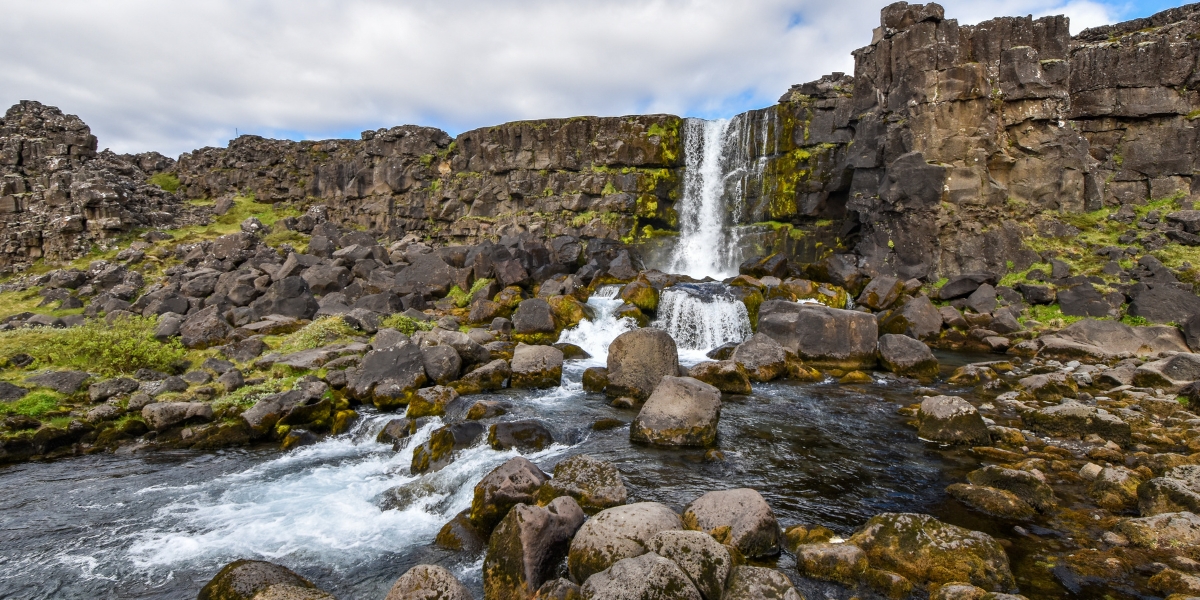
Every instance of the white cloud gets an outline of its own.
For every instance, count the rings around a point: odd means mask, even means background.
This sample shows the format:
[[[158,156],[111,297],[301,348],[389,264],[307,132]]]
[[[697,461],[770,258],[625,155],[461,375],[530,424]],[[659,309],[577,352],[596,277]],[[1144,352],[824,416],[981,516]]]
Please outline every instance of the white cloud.
[[[516,119],[653,112],[717,116],[769,104],[791,85],[834,71],[853,71],[850,51],[869,42],[882,2],[874,0],[765,0],[746,2],[707,0],[581,0],[562,2],[543,0],[415,0],[401,3],[381,0],[109,0],[0,0],[0,106],[31,98],[79,115],[92,126],[102,145],[124,153],[152,149],[173,155],[204,145],[222,145],[235,131],[292,137],[354,135],[358,130],[407,123],[429,124],[455,131]],[[957,0],[946,3],[947,15],[965,23],[1005,14],[1066,12],[1073,17],[1073,30],[1109,19],[1105,6],[1089,0]]]

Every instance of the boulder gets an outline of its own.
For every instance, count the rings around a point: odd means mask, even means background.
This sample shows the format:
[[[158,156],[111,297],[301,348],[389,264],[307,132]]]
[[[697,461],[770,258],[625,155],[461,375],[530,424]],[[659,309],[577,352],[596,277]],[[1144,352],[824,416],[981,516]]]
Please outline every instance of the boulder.
[[[689,376],[693,378],[715,387],[723,393],[740,394],[750,394],[752,390],[749,375],[746,369],[733,360],[701,362],[690,369]]]
[[[774,339],[787,350],[795,354],[807,364],[853,370],[875,366],[878,329],[875,316],[857,311],[830,308],[819,304],[803,304],[778,300],[770,300],[760,305],[758,331]]]
[[[489,427],[488,441],[492,448],[498,450],[504,450],[515,448],[522,452],[534,452],[542,450],[551,445],[554,441],[553,436],[543,423],[534,419],[526,419],[515,421],[508,421],[494,424]]]
[[[462,368],[462,360],[457,351],[450,347],[438,345],[421,347],[420,350],[423,364],[427,378],[440,386],[450,383],[458,379]]]
[[[877,340],[881,362],[886,369],[899,375],[925,380],[930,380],[937,376],[939,371],[939,364],[932,352],[924,343],[906,335],[884,334]]]
[[[988,534],[944,523],[928,515],[908,513],[883,513],[872,518],[847,541],[864,550],[873,568],[894,572],[919,585],[955,582],[967,582],[991,591],[1005,592],[1016,586],[1004,548]]]
[[[410,264],[399,272],[396,276],[393,290],[400,295],[414,294],[425,294],[439,297],[446,295],[449,291],[458,281],[458,271],[446,263],[438,253],[428,253],[416,256],[409,255]]]
[[[943,323],[943,319],[939,310],[927,296],[922,295],[907,299],[902,305],[878,314],[878,328],[881,333],[899,334],[923,340],[933,337],[940,333]]]
[[[1140,387],[1155,388],[1161,388],[1170,392],[1177,392],[1189,383],[1200,379],[1200,355],[1188,353],[1182,353],[1144,364],[1135,369],[1132,381],[1133,385]]]
[[[300,276],[308,285],[312,293],[321,296],[342,290],[352,281],[353,277],[347,268],[329,263],[319,263],[304,270]]]
[[[722,600],[804,600],[804,597],[797,592],[786,575],[774,569],[742,565],[732,568]]]
[[[427,379],[422,351],[414,344],[409,342],[381,350],[370,351],[363,357],[353,375],[348,378],[346,387],[355,398],[364,401],[371,401],[382,410],[387,410],[408,404],[416,390],[426,383]]]
[[[320,307],[304,279],[298,276],[292,276],[277,281],[270,286],[265,293],[250,305],[255,315],[261,317],[269,315],[280,315],[300,319],[312,319]]]
[[[180,328],[181,344],[190,349],[203,349],[227,343],[234,330],[220,313],[218,306],[209,306],[187,317]]]
[[[852,586],[862,579],[869,566],[866,554],[863,550],[851,544],[818,543],[799,545],[795,550],[797,569],[802,575],[813,579],[836,582]]]
[[[984,283],[968,296],[964,303],[965,307],[970,309],[978,314],[990,314],[996,309],[997,303],[996,289],[992,285]]]
[[[661,531],[650,539],[647,547],[649,551],[672,561],[680,567],[705,600],[720,600],[733,563],[728,550],[707,533],[696,531]]]
[[[405,572],[394,584],[384,600],[473,600],[473,596],[468,588],[458,581],[451,572],[443,567],[435,565],[417,565]]]
[[[638,329],[620,334],[610,345],[607,360],[608,382],[604,392],[613,397],[627,396],[640,400],[648,399],[664,376],[677,375],[679,371],[678,354],[675,342],[668,333],[659,329]]]
[[[502,389],[511,374],[509,363],[502,359],[496,359],[473,370],[466,374],[458,381],[451,385],[461,394],[473,394],[482,392]]]
[[[683,528],[679,516],[663,504],[643,502],[605,509],[584,523],[570,544],[568,567],[573,581],[584,582],[595,574],[605,570],[621,560],[641,555],[647,552],[650,540],[661,531],[678,530]]]
[[[1165,513],[1148,517],[1126,519],[1116,525],[1116,531],[1126,536],[1132,544],[1149,549],[1169,548],[1193,551],[1200,546],[1200,515],[1190,512],[1178,512],[1174,513]]]
[[[607,369],[603,367],[592,367],[585,369],[582,378],[582,385],[585,392],[603,392],[608,382]]]
[[[1200,297],[1188,291],[1183,290],[1171,284],[1162,283],[1150,285],[1135,285],[1127,310],[1129,315],[1143,318],[1152,323],[1184,323],[1190,318],[1200,313]]]
[[[264,561],[246,560],[237,560],[223,567],[199,592],[196,600],[254,600],[269,588],[276,585],[284,585],[311,590],[317,589],[311,582],[285,567]]]
[[[874,278],[864,287],[857,300],[857,304],[861,305],[876,311],[880,311],[888,308],[898,299],[905,289],[904,282],[894,277],[881,275]]]
[[[333,404],[329,399],[322,398],[326,389],[323,384],[319,384],[270,395],[259,399],[255,405],[241,414],[241,419],[246,422],[254,436],[259,437],[270,434],[277,425],[307,425],[317,421],[326,421],[332,412]],[[152,403],[147,409],[156,405]]]
[[[1200,514],[1200,465],[1182,465],[1170,469],[1161,477],[1153,478],[1137,487],[1136,493],[1139,512],[1143,517],[1161,514],[1185,511]]]
[[[556,331],[556,325],[554,320],[552,308],[546,300],[534,298],[521,301],[512,317],[515,336],[531,336],[529,341],[536,341],[539,334],[543,336],[552,336]]]
[[[1131,426],[1105,410],[1072,401],[1065,401],[1061,404],[1034,411],[1023,412],[1021,416],[1028,428],[1036,432],[1049,436],[1079,439],[1090,434],[1094,434],[1123,446],[1129,444],[1131,439]]]
[[[609,508],[622,505],[627,501],[627,491],[619,472],[612,463],[594,458],[588,455],[576,455],[560,462],[555,466],[553,477],[540,488],[537,494],[538,505],[545,505],[555,498],[565,496],[574,498],[586,514],[592,515]]]
[[[518,504],[535,504],[535,495],[548,478],[539,468],[524,457],[514,457],[490,472],[475,487],[469,518],[471,523],[486,534],[490,533],[511,508]]]
[[[1064,397],[1073,398],[1078,392],[1078,384],[1075,379],[1063,372],[1056,372],[1032,375],[1021,379],[1017,382],[1025,394],[1042,401],[1058,401]]]
[[[1053,489],[1039,476],[1027,471],[1005,468],[993,464],[970,472],[967,477],[971,484],[979,486],[986,486],[1011,492],[1033,507],[1042,512],[1046,512],[1052,509],[1058,504]]]
[[[454,423],[438,428],[431,433],[429,440],[414,449],[410,468],[410,472],[414,474],[439,470],[450,464],[453,460],[456,452],[474,445],[475,441],[483,434],[484,428],[480,423],[469,422]]]
[[[749,339],[738,345],[731,355],[731,360],[743,368],[752,381],[767,382],[786,374],[787,370],[786,361],[786,352],[782,345],[766,334],[760,332],[755,334]]]
[[[1015,286],[1016,291],[1020,293],[1027,303],[1034,305],[1044,305],[1053,304],[1056,299],[1056,294],[1053,288],[1049,286],[1022,283]]]
[[[142,409],[141,414],[143,418],[149,426],[157,431],[163,431],[172,427],[193,422],[207,422],[212,420],[214,416],[212,408],[209,404],[197,402],[160,402],[147,405]]]
[[[923,439],[943,443],[986,446],[990,444],[990,434],[987,427],[977,409],[967,401],[957,396],[934,396],[925,398],[922,402],[918,413],[919,427],[918,435]]]
[[[30,390],[7,382],[0,382],[0,402],[6,402],[16,400],[25,396]],[[100,384],[94,384],[89,387],[89,394],[92,398],[91,389]],[[108,398],[104,398],[100,400],[93,399],[93,402],[101,401]],[[137,390],[137,383],[134,381],[134,389]]]
[[[514,351],[511,363],[511,388],[545,388],[558,387],[561,383],[564,355],[562,351],[552,346],[528,345],[519,342]]]
[[[51,371],[25,378],[26,383],[51,389],[60,393],[69,395],[78,392],[90,377],[87,373],[80,371]]]
[[[567,553],[571,539],[587,518],[573,498],[559,497],[544,507],[519,504],[513,507],[492,532],[483,564],[484,597],[496,600],[524,600],[532,597],[545,582],[553,578],[557,567]]]
[[[994,284],[998,281],[996,277],[990,274],[977,272],[963,274],[950,278],[938,291],[938,297],[944,301],[967,297],[973,293],[983,284]]]
[[[538,590],[534,600],[582,600],[582,594],[580,586],[562,577],[545,582]]]
[[[592,600],[702,600],[699,592],[678,565],[670,560],[653,553],[645,553],[632,558],[620,560],[607,569],[588,578],[581,588],[584,599]]]
[[[133,393],[138,390],[139,384],[136,380],[128,378],[115,378],[93,384],[88,387],[89,398],[93,403],[106,401],[111,398],[118,397]],[[3,393],[0,391],[0,400],[7,400],[15,398],[5,398]],[[16,396],[18,398],[24,395],[25,391],[23,388],[17,388],[21,390],[20,395]]]
[[[1136,472],[1122,466],[1113,466],[1102,468],[1088,486],[1088,495],[1100,506],[1114,512],[1124,511],[1137,505],[1139,489],[1143,482]]]
[[[983,486],[959,483],[950,485],[945,489],[948,494],[972,509],[997,518],[1015,520],[1024,520],[1032,518],[1037,512],[1020,497],[1009,491]]]
[[[441,385],[428,388],[423,388],[415,392],[408,406],[405,416],[409,419],[417,419],[422,417],[441,416],[446,415],[446,407],[460,396],[453,388]]]
[[[1108,321],[1084,319],[1070,325],[1056,333],[1038,338],[1042,345],[1039,356],[1052,359],[1071,360],[1079,358],[1106,361],[1135,356],[1146,357],[1169,351],[1188,352],[1188,348],[1180,331],[1174,327],[1164,326],[1132,327],[1118,321]]]
[[[777,555],[780,551],[782,532],[771,508],[757,491],[747,488],[709,492],[696,499],[685,507],[682,519],[685,528],[705,532],[713,536],[720,542],[736,548],[744,557],[757,558]]]
[[[690,377],[680,377],[664,376],[630,426],[630,441],[670,446],[706,446],[715,442],[721,406],[720,393],[716,388]]]

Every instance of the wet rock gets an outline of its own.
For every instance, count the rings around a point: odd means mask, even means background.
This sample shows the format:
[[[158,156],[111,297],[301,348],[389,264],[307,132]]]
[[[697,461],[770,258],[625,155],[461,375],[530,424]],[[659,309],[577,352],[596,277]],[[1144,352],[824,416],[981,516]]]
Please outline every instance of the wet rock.
[[[599,460],[587,455],[576,455],[556,465],[553,478],[539,489],[537,495],[538,505],[545,505],[555,498],[568,495],[577,501],[586,514],[593,515],[605,509],[625,504],[627,497],[627,492],[618,470],[612,463]]]
[[[122,396],[133,393],[138,390],[139,384],[137,381],[129,378],[116,378],[92,384],[88,388],[89,398],[93,403],[106,401],[111,398]],[[23,396],[25,392],[22,388],[17,388],[22,390],[19,397]],[[3,394],[0,392],[0,399],[8,399],[3,397]]]
[[[544,449],[554,442],[553,436],[549,430],[542,422],[532,419],[515,421],[508,421],[491,425],[488,434],[488,441],[492,448],[498,450],[504,450],[515,448],[522,452],[536,452]]]
[[[908,513],[883,513],[872,518],[847,541],[865,550],[873,568],[894,572],[919,585],[955,582],[968,582],[992,591],[1007,591],[1015,586],[1007,556],[999,543],[987,534],[944,523],[928,515]]]
[[[1143,483],[1140,477],[1133,471],[1122,466],[1114,466],[1101,469],[1092,480],[1088,487],[1088,495],[1100,506],[1114,512],[1123,511],[1134,507],[1137,503],[1139,486]]]
[[[416,430],[416,421],[406,418],[390,419],[377,435],[376,440],[378,443],[391,444],[395,445],[412,435]]]
[[[260,437],[268,435],[275,429],[276,425],[288,425],[301,426],[326,421],[332,412],[332,401],[323,397],[327,388],[323,383],[270,395],[259,399],[255,405],[241,414],[241,418],[248,425],[255,436]]]
[[[896,278],[882,275],[874,278],[864,287],[857,300],[857,304],[864,306],[876,311],[887,309],[900,297],[904,290],[904,283]]]
[[[1081,438],[1090,434],[1094,434],[1123,446],[1128,445],[1131,439],[1131,429],[1129,424],[1104,410],[1071,401],[1066,401],[1059,405],[1022,413],[1022,419],[1031,430],[1046,435],[1069,438]]]
[[[871,367],[876,363],[876,352],[878,329],[875,316],[855,311],[836,309],[817,304],[803,304],[771,299],[760,306],[758,331],[774,339],[788,351],[794,353],[807,364],[845,369],[855,369]]]
[[[630,426],[630,441],[669,446],[706,446],[715,442],[721,406],[719,389],[690,377],[680,377],[664,376]]]
[[[471,394],[502,389],[505,381],[509,379],[511,372],[508,362],[502,359],[496,359],[473,370],[465,375],[458,381],[451,384],[461,395]]]
[[[451,572],[443,567],[435,565],[418,565],[410,569],[395,582],[384,600],[473,600],[473,596],[468,588],[458,581]]]
[[[1023,520],[1031,518],[1035,515],[1035,510],[1020,497],[1010,491],[983,486],[967,484],[952,484],[945,489],[947,493],[967,506],[973,509],[993,517],[1016,520]]]
[[[552,578],[556,568],[566,554],[572,537],[587,518],[572,497],[557,498],[545,507],[519,504],[513,507],[497,526],[491,535],[483,566],[484,592],[486,598],[519,600],[531,597],[544,582]]]
[[[450,383],[458,379],[462,368],[462,360],[458,352],[448,346],[439,345],[422,347],[420,349],[422,361],[427,378],[440,386]]]
[[[73,394],[79,391],[91,375],[81,371],[52,371],[26,378],[25,381],[30,384],[51,389],[63,394]]]
[[[501,416],[507,413],[506,408],[500,402],[480,400],[476,402],[469,407],[464,418],[467,420],[481,420]]]
[[[1200,546],[1200,516],[1190,512],[1179,512],[1175,513],[1165,513],[1153,516],[1127,519],[1116,525],[1116,532],[1125,535],[1132,544],[1145,548],[1172,548],[1184,550],[1192,550]]]
[[[439,428],[432,433],[429,440],[414,449],[410,470],[414,474],[440,470],[452,462],[456,451],[470,447],[483,433],[484,429],[482,425],[475,422],[470,421],[461,423],[454,423]]]
[[[795,590],[787,576],[773,569],[749,566],[738,566],[733,568],[730,574],[722,600],[804,600],[802,596]]]
[[[238,560],[223,567],[199,592],[198,600],[253,600],[272,586],[285,585],[303,589],[316,590],[311,582],[285,567],[264,561]]]
[[[680,567],[705,600],[716,600],[720,599],[733,564],[729,551],[708,534],[696,531],[662,531],[650,539],[647,547],[649,551],[672,561]]]
[[[905,300],[903,305],[878,314],[878,328],[881,333],[899,334],[922,340],[936,336],[942,329],[943,319],[939,310],[928,297],[922,295]]]
[[[786,359],[786,352],[782,346],[772,338],[760,332],[736,347],[731,356],[731,360],[743,368],[752,381],[765,382],[778,378],[787,372]]]
[[[1057,401],[1064,397],[1073,398],[1078,394],[1078,385],[1076,381],[1064,373],[1057,372],[1053,373],[1032,375],[1019,380],[1018,385],[1029,395],[1041,401]]]
[[[511,388],[548,388],[560,386],[561,382],[564,355],[562,351],[552,346],[535,346],[518,343],[515,349],[511,363]]]
[[[659,532],[682,529],[682,523],[678,515],[662,504],[646,502],[606,508],[584,523],[570,544],[568,564],[572,580],[577,582],[586,581],[595,574],[605,570],[621,560],[646,554],[650,540]]]
[[[564,578],[559,578],[545,582],[539,589],[534,597],[536,600],[582,600],[582,593],[580,587],[576,584]]]
[[[1200,379],[1200,355],[1185,353],[1180,353],[1163,359],[1143,364],[1135,369],[1132,381],[1133,385],[1140,387],[1159,388],[1173,392],[1180,390],[1189,383]]]
[[[1137,487],[1137,500],[1139,511],[1143,517],[1183,511],[1200,513],[1200,465],[1182,465],[1169,470],[1161,477],[1153,478]]]
[[[538,467],[523,457],[515,457],[490,472],[475,487],[469,518],[472,524],[488,535],[512,507],[518,504],[535,504],[537,490],[549,479]]]
[[[627,396],[640,400],[648,399],[664,376],[677,375],[679,371],[678,354],[675,342],[667,332],[657,329],[638,329],[620,334],[610,345],[607,360],[608,383],[604,391],[611,397]]]
[[[833,581],[849,585],[855,585],[865,573],[869,565],[866,553],[856,546],[848,544],[819,543],[821,544],[807,544],[798,546],[795,552],[798,571],[803,575],[810,578],[827,581]]]
[[[1052,488],[1043,479],[1030,472],[991,465],[968,473],[968,479],[973,485],[991,487],[1011,492],[1038,510],[1044,512],[1051,510],[1058,504]]]
[[[701,362],[690,369],[689,376],[693,378],[715,387],[723,393],[742,394],[750,394],[752,390],[749,375],[745,368],[733,360],[725,360],[713,362]]]
[[[706,353],[706,357],[716,361],[729,360],[732,356],[733,351],[741,344],[734,342],[727,342]]]
[[[930,380],[937,376],[939,369],[939,364],[928,347],[923,343],[909,336],[893,334],[883,334],[878,341],[878,345],[881,361],[884,367],[895,374],[926,380]]]
[[[446,407],[460,396],[453,388],[440,385],[421,389],[414,394],[405,414],[408,419],[413,420],[423,417],[442,416],[446,414]]]
[[[634,281],[621,288],[618,298],[644,311],[653,311],[657,310],[659,301],[659,293],[655,288],[647,283],[640,281]]]
[[[556,328],[552,309],[547,301],[539,298],[533,298],[521,301],[513,315],[512,320],[514,331],[514,336],[519,339],[523,336],[528,336],[528,341],[533,342],[539,341],[537,335],[549,337],[554,335]]]
[[[348,378],[346,387],[354,397],[363,400],[371,400],[380,410],[389,410],[409,403],[412,396],[427,380],[424,364],[424,358],[420,350],[415,344],[406,343],[383,350],[374,350],[367,353],[360,362],[354,374]]]
[[[172,427],[194,422],[207,422],[212,420],[214,415],[210,405],[197,402],[162,402],[146,405],[141,412],[142,417],[150,427],[158,431],[163,431]]]
[[[587,392],[603,392],[608,382],[607,369],[603,367],[590,367],[583,372],[582,379],[583,389]]]
[[[1187,345],[1178,329],[1166,326],[1132,327],[1116,321],[1106,321],[1091,319],[1084,319],[1070,325],[1055,334],[1039,337],[1042,347],[1039,357],[1063,360],[1088,359],[1107,361],[1130,356],[1150,356],[1169,351],[1188,352]]]
[[[984,445],[990,444],[990,434],[985,423],[975,407],[965,400],[956,396],[934,396],[925,398],[922,402],[918,413],[919,427],[918,435],[923,439],[938,442],[955,444]]]
[[[779,554],[782,532],[771,508],[757,491],[747,488],[708,492],[685,506],[682,521],[687,529],[702,531],[710,534],[720,542],[734,547],[743,555],[750,558],[773,556]]]
[[[647,553],[634,557],[620,560],[607,569],[589,577],[581,588],[584,598],[591,600],[653,599],[660,600],[701,600],[701,595],[680,567],[670,560],[653,553]]]

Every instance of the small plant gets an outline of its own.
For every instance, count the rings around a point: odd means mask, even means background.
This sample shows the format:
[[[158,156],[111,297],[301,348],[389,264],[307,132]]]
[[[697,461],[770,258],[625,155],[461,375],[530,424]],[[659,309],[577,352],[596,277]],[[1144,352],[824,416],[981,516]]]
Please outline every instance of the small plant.
[[[402,314],[395,314],[382,319],[379,325],[380,328],[391,328],[410,336],[417,331],[428,331],[432,329],[434,324],[417,320]]]
[[[165,191],[172,193],[176,192],[179,188],[181,184],[177,176],[171,173],[162,172],[152,175],[147,181],[147,183],[156,186]]]
[[[57,409],[63,397],[55,392],[44,390],[36,390],[18,400],[7,403],[0,403],[0,415],[22,415],[35,418],[39,418]]]
[[[286,354],[321,347],[355,335],[358,333],[339,316],[331,316],[318,319],[310,323],[299,330],[284,337],[277,351]]]
[[[1146,318],[1138,315],[1132,315],[1126,314],[1121,319],[1122,322],[1130,326],[1146,326],[1151,324]]]

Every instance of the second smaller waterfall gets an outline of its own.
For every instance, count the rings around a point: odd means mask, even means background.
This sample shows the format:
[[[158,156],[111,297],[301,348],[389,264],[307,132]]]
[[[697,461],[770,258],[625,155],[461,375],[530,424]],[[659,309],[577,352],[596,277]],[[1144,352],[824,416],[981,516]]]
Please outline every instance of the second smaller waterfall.
[[[723,344],[731,342],[741,342],[752,334],[748,311],[745,305],[733,296],[723,284],[711,283],[696,284],[679,284],[665,289],[661,294],[658,309],[658,318],[653,325],[667,331],[676,342],[681,352],[681,358],[686,360],[685,353],[699,356],[691,357],[703,360],[703,353]]]

